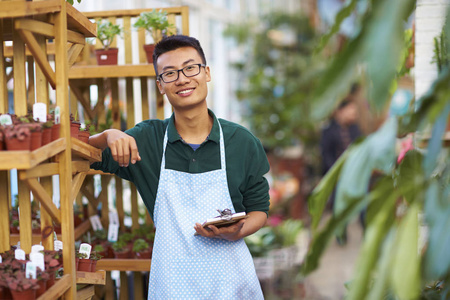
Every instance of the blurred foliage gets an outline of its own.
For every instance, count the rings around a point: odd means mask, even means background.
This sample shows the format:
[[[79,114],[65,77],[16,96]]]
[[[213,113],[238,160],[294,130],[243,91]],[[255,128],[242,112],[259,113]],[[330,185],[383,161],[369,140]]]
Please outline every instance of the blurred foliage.
[[[311,94],[319,78],[325,62],[320,55],[314,57],[312,54],[319,39],[318,33],[310,26],[309,19],[300,14],[287,14],[279,12],[261,17],[257,23],[250,21],[243,23],[230,25],[225,32],[225,36],[231,37],[237,45],[237,49],[244,53],[242,60],[233,63],[238,73],[237,88],[237,95],[244,105],[244,118],[248,123],[253,133],[260,138],[265,146],[271,149],[278,147],[292,146],[301,143],[307,147],[318,145],[319,131],[319,124],[311,119]]]
[[[444,148],[442,139],[449,121],[450,105],[450,72],[448,63],[441,63],[449,54],[448,38],[443,34],[436,41],[435,60],[439,65],[439,75],[427,93],[415,102],[407,114],[401,117],[391,116],[378,131],[350,147],[317,186],[309,199],[310,212],[312,217],[313,237],[301,274],[305,276],[317,268],[322,254],[333,236],[340,233],[344,226],[363,210],[367,209],[366,228],[363,244],[352,281],[346,299],[354,300],[369,299],[448,299],[450,295],[450,236],[448,232],[450,224],[450,153],[448,146]],[[370,89],[370,100],[372,110],[380,110],[389,104],[390,86],[402,73],[405,56],[405,41],[411,40],[411,33],[404,30],[404,22],[411,14],[416,4],[416,0],[366,0],[370,5],[362,22],[360,31],[331,62],[314,93],[314,115],[320,119],[327,115],[337,98],[333,96],[348,88],[353,80],[357,68],[364,68]],[[414,135],[415,149],[408,151],[402,161],[398,164],[395,150],[396,138],[408,134]],[[323,227],[318,228],[325,204],[334,189],[336,189],[335,212]],[[448,22],[444,29],[444,33],[450,30]],[[425,227],[428,234],[423,234]]]

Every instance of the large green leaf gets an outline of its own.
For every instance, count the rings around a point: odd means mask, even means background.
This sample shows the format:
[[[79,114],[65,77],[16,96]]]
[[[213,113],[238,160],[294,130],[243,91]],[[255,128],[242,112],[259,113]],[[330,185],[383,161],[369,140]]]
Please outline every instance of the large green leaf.
[[[400,299],[417,299],[420,294],[420,287],[421,283],[420,272],[420,257],[418,251],[418,240],[419,224],[418,217],[420,210],[420,202],[414,202],[409,208],[407,213],[400,223],[396,239],[396,248],[393,255],[392,275],[392,280],[394,292],[398,295]]]
[[[335,203],[335,212],[338,213],[343,210],[348,204],[349,199],[360,198],[364,196],[368,191],[369,182],[373,169],[379,169],[388,172],[393,168],[395,159],[395,145],[397,125],[395,118],[389,118],[378,131],[367,137],[360,145],[356,146],[349,152],[348,157],[344,164],[338,184]]]
[[[396,178],[396,186],[401,192],[401,193],[409,203],[413,202],[416,199],[423,199],[424,196],[425,180],[424,174],[422,166],[423,160],[423,155],[419,151],[415,150],[409,150],[406,154],[399,166]]]
[[[392,183],[388,177],[384,177],[379,183],[369,197],[371,198],[371,202],[381,202],[380,209],[373,218],[372,222],[369,223],[365,232],[364,243],[358,259],[356,273],[347,299],[352,300],[362,300],[368,293],[373,272],[377,263],[383,241],[393,222],[393,218],[397,194],[390,189]]]

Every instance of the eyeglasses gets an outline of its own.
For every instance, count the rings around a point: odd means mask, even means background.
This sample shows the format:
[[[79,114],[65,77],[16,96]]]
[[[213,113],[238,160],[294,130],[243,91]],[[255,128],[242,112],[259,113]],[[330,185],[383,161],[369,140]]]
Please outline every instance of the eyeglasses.
[[[206,67],[206,65],[204,64],[192,64],[178,70],[173,70],[161,73],[158,76],[163,82],[168,83],[178,80],[180,71],[187,77],[192,77],[197,75],[200,73],[201,67]]]

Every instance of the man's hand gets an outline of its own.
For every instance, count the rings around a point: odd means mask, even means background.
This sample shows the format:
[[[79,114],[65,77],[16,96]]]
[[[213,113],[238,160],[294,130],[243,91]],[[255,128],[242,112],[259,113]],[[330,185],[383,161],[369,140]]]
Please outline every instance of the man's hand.
[[[103,150],[107,147],[109,147],[114,160],[118,162],[121,167],[128,167],[130,160],[132,164],[135,164],[136,162],[141,160],[136,143],[135,139],[131,136],[119,130],[115,129],[109,129],[100,133],[89,138],[89,144],[95,147]]]
[[[194,227],[195,231],[200,235],[206,237],[227,239],[225,240],[234,241],[240,239],[252,234],[260,229],[265,223],[267,219],[267,216],[265,212],[257,211],[247,213],[248,217],[232,225],[224,227],[218,228],[213,225],[209,225],[208,227],[210,230],[203,228],[200,223],[196,223]]]

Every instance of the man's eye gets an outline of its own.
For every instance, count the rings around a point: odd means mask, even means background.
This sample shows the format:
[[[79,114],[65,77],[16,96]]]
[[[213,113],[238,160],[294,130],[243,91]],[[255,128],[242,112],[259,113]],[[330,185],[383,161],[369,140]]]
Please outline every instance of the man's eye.
[[[164,76],[167,77],[171,77],[175,76],[176,72],[172,71],[171,71],[164,73]]]
[[[195,66],[188,66],[184,69],[187,71],[191,71],[196,68],[195,67]]]

